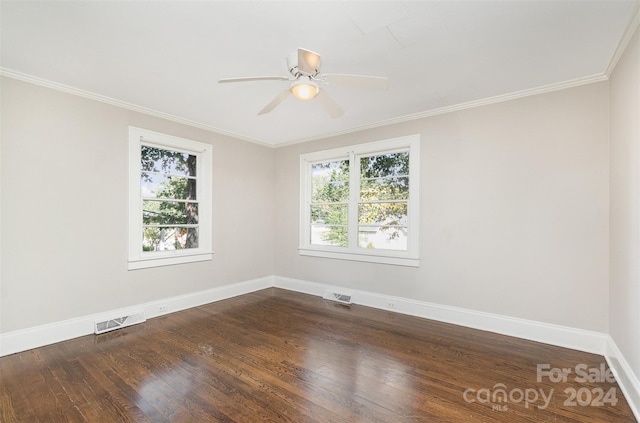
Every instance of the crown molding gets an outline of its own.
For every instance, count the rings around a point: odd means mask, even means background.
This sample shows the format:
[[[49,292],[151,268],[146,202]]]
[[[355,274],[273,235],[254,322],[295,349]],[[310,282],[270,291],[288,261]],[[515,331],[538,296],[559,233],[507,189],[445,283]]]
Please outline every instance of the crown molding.
[[[604,81],[608,80],[608,75],[603,73],[585,77],[515,92],[486,98],[430,110],[381,121],[333,133],[320,136],[301,139],[275,145],[275,148],[279,148],[302,143],[319,140],[362,131],[401,123],[449,113],[503,102],[525,97],[557,91],[575,87]]]
[[[425,111],[417,113],[380,121],[332,133],[275,144],[268,143],[258,139],[252,138],[166,113],[147,108],[108,97],[63,84],[36,77],[9,69],[0,67],[0,75],[76,95],[104,103],[201,129],[240,140],[276,149],[302,143],[330,138],[338,136],[425,118],[438,115],[479,107],[526,97],[608,80],[608,74],[604,73],[510,93]]]
[[[605,73],[609,78],[627,47],[633,35],[640,24],[640,0],[638,0],[631,18],[612,56],[606,69]]]
[[[6,77],[64,92],[118,107],[148,115],[157,117],[174,122],[201,129],[221,135],[228,136],[233,138],[268,147],[274,147],[274,146],[261,140],[245,136],[232,132],[198,122],[183,118],[170,114],[123,101],[67,85],[48,80],[6,68],[0,67],[0,76]]]

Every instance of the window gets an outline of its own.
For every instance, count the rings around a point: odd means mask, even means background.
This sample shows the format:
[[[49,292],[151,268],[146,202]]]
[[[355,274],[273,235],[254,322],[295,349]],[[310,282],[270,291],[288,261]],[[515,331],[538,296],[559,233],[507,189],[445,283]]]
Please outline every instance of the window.
[[[129,127],[129,149],[130,170],[129,182],[130,204],[129,229],[129,270],[135,269],[207,260],[212,259],[211,237],[212,177],[212,149],[210,145],[137,128]]]
[[[406,137],[301,155],[301,167],[300,254],[314,256],[412,266],[419,266],[418,248],[419,200],[419,135]]]

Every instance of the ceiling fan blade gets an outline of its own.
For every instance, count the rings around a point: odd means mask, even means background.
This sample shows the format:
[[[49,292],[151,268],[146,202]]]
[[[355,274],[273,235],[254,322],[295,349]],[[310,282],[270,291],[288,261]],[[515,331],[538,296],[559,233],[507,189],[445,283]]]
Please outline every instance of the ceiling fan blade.
[[[317,73],[320,60],[321,60],[321,56],[314,52],[302,48],[298,48],[298,70],[309,75],[314,75]]]
[[[324,109],[329,114],[331,118],[337,118],[343,115],[344,111],[324,90],[320,90],[316,97]]]
[[[321,79],[325,82],[334,85],[345,85],[355,87],[367,88],[371,89],[386,90],[389,84],[388,78],[382,77],[346,74],[322,74]]]
[[[283,91],[277,96],[258,113],[258,115],[260,115],[265,114],[270,112],[274,109],[282,102],[287,98],[290,93],[290,89],[286,89],[288,90]]]
[[[253,77],[249,77],[229,78],[221,79],[217,82],[222,83],[227,83],[242,82],[253,81],[276,80],[290,81],[291,79],[286,77],[276,76],[257,76]]]

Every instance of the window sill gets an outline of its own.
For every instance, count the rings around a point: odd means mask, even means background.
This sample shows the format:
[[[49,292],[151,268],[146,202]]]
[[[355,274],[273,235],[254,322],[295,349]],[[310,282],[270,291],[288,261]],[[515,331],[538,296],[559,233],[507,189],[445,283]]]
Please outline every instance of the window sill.
[[[420,260],[417,258],[397,257],[379,255],[363,254],[339,252],[299,248],[299,254],[303,256],[309,256],[344,260],[394,265],[412,267],[420,267]]]
[[[148,268],[181,264],[212,260],[213,256],[213,252],[209,252],[207,253],[203,253],[187,255],[176,255],[169,257],[164,257],[144,258],[133,260],[129,260],[128,265],[128,270],[134,270]]]

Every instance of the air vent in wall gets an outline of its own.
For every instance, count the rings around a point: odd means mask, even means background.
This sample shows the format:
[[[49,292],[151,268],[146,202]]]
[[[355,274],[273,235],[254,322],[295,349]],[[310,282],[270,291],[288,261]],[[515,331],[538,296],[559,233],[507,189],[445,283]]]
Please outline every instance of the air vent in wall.
[[[95,322],[95,334],[99,334],[140,323],[147,321],[143,311],[136,313]]]
[[[344,304],[352,304],[352,294],[350,293],[339,292],[329,291],[325,291],[323,297],[325,299],[338,302]]]

